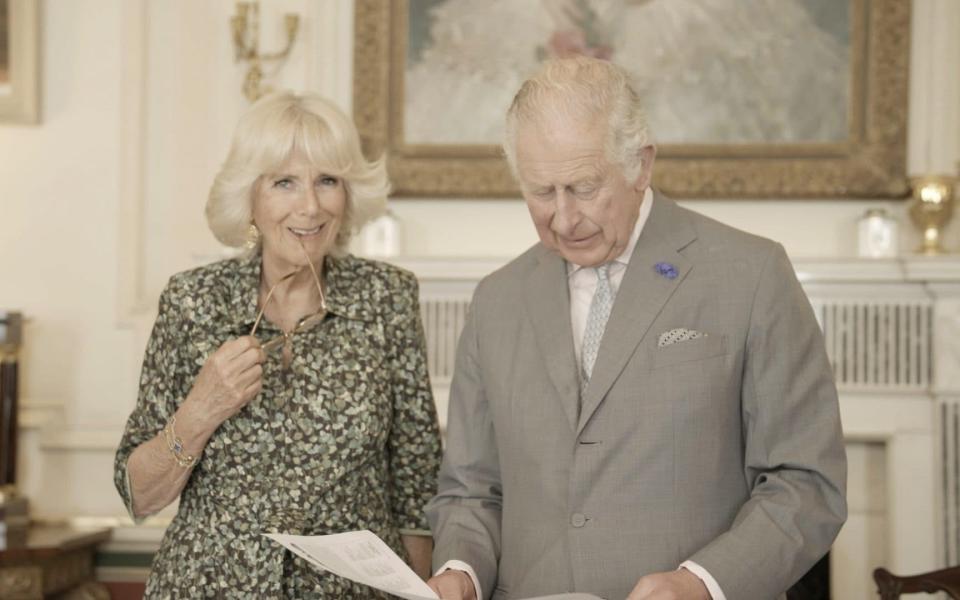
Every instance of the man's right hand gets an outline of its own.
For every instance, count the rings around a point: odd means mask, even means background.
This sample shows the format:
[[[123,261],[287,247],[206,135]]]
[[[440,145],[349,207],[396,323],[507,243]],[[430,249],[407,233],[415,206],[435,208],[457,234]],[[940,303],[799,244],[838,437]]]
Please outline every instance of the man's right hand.
[[[427,581],[428,586],[443,600],[477,600],[474,585],[470,577],[466,572],[454,569],[450,569],[434,577]]]

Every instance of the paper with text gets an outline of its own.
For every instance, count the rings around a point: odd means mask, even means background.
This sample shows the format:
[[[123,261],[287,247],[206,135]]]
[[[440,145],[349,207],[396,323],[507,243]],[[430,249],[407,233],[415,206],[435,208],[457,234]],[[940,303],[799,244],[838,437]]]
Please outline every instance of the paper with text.
[[[581,593],[566,593],[562,594],[552,595],[526,599],[529,600],[605,600],[603,599],[591,594]]]
[[[335,534],[316,536],[303,536],[280,534],[264,534],[317,568],[377,589],[407,600],[439,600],[437,596],[387,544],[369,530],[362,530]],[[532,598],[528,600],[603,600],[594,595],[579,593],[569,593]]]
[[[319,536],[302,536],[279,534],[263,534],[318,568],[408,600],[439,600],[437,596],[388,545],[368,529],[343,533]]]

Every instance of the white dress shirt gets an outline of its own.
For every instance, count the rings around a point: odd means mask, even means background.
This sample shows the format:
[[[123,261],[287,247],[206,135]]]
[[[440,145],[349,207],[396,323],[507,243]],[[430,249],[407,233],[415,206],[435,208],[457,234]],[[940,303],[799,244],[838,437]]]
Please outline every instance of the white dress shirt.
[[[597,277],[595,269],[567,263],[572,328],[576,361],[579,366],[583,338],[591,302],[596,289]],[[610,263],[609,277],[613,294],[615,298],[642,230],[649,217],[654,199],[652,191],[648,186],[643,197],[638,217],[628,244],[622,253]],[[726,600],[725,596],[716,581],[707,570],[695,562],[686,560],[677,568],[685,568],[699,578],[705,585],[713,600]],[[452,569],[465,571],[474,583],[477,600],[484,598],[474,569],[460,560],[449,560],[435,573],[438,575],[443,572]]]
[[[574,341],[574,348],[577,364],[580,365],[582,344],[590,307],[598,281],[596,268],[584,267],[568,262],[567,267],[572,329]],[[615,299],[631,256],[652,208],[653,198],[652,190],[648,187],[643,198],[636,223],[627,245],[622,253],[610,263],[609,278],[614,299]]]

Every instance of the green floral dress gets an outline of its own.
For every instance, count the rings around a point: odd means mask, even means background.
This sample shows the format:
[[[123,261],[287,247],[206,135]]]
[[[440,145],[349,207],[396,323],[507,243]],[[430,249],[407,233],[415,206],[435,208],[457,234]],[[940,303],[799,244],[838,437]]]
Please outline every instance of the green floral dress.
[[[285,368],[279,351],[272,353],[264,366],[263,390],[243,411],[224,422],[212,436],[181,495],[179,508],[154,558],[146,598],[379,598],[374,590],[317,570],[260,534],[269,532],[314,535],[369,528],[404,557],[400,534],[430,535],[423,507],[435,492],[441,442],[427,370],[416,279],[409,273],[382,263],[347,256],[325,261],[329,315],[320,325],[292,337],[292,362]],[[248,334],[256,316],[261,256],[257,255],[223,261],[173,276],[160,298],[159,313],[144,357],[138,402],[128,422],[115,459],[115,483],[129,511],[132,503],[126,464],[133,449],[157,435],[187,395],[205,359],[225,341]],[[264,341],[281,333],[278,328],[265,321],[257,335]]]

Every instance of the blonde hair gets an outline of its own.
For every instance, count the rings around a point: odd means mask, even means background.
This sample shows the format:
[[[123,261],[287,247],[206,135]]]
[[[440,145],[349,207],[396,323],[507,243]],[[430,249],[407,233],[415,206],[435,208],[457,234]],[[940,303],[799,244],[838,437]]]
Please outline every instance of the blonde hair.
[[[605,152],[609,162],[620,165],[626,179],[631,182],[639,175],[642,165],[640,150],[650,143],[650,134],[642,102],[630,75],[623,69],[607,61],[581,56],[573,58],[547,61],[537,74],[525,81],[515,96],[507,113],[505,135],[502,147],[512,171],[516,176],[516,135],[520,124],[536,120],[549,111],[561,112],[564,117],[582,122],[605,117],[608,130]]]
[[[313,165],[327,174],[341,178],[344,182],[347,200],[344,223],[335,241],[334,252],[341,253],[345,250],[352,234],[370,220],[384,212],[390,187],[383,159],[370,162],[363,157],[356,128],[350,119],[331,102],[315,94],[296,95],[288,90],[267,95],[256,102],[240,117],[228,156],[213,182],[206,205],[206,215],[210,229],[219,242],[237,248],[246,244],[252,217],[253,192],[260,177],[277,169],[293,152],[302,152]]]

